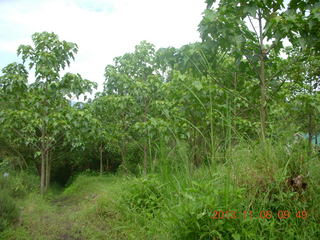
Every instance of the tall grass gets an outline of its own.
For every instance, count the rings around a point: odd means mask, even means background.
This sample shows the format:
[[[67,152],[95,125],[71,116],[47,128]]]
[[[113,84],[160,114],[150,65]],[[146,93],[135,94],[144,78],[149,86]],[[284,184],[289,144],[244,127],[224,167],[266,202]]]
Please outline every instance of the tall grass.
[[[188,240],[201,239],[318,239],[320,217],[319,180],[320,175],[319,160],[313,156],[309,156],[302,146],[288,150],[283,143],[267,142],[262,148],[259,142],[243,141],[224,153],[224,160],[208,166],[204,164],[198,168],[190,168],[187,143],[179,142],[174,150],[168,149],[163,145],[162,154],[154,173],[142,177],[124,176],[94,176],[80,175],[72,181],[65,190],[54,198],[43,198],[34,193],[20,203],[22,207],[21,222],[19,226],[8,228],[0,239],[59,239],[65,237],[84,239],[180,239]],[[304,191],[293,191],[287,186],[286,179],[297,174],[305,175],[308,186]],[[215,215],[214,211],[236,211],[238,218],[212,219]],[[288,211],[292,215],[287,219],[279,219],[277,214],[282,211]],[[272,219],[263,219],[268,210],[272,213]],[[304,219],[295,215],[300,212],[301,217],[306,210],[308,216]],[[243,218],[246,210],[247,217]]]
[[[320,220],[319,211],[320,204],[319,197],[319,160],[309,156],[305,150],[299,145],[289,151],[284,143],[268,141],[262,145],[258,142],[242,141],[225,153],[225,161],[194,169],[190,175],[187,148],[183,142],[175,147],[180,152],[168,159],[163,159],[157,174],[149,178],[148,176],[129,185],[128,189],[124,188],[125,198],[131,204],[125,204],[125,214],[132,219],[137,219],[148,235],[150,239],[286,239],[316,239],[319,232],[318,224]],[[303,175],[308,185],[307,189],[299,191],[293,191],[288,185],[286,180],[291,177],[295,177],[299,174]],[[236,211],[240,219],[211,219],[213,211]],[[151,214],[146,206],[138,203],[148,202],[150,206],[157,206]],[[279,219],[278,214],[282,217],[283,211],[288,211],[292,215],[287,219]],[[248,213],[252,211],[253,217],[243,218],[244,210]],[[259,219],[264,217],[268,210],[272,215],[272,219]],[[303,210],[309,215],[305,220],[301,216]]]

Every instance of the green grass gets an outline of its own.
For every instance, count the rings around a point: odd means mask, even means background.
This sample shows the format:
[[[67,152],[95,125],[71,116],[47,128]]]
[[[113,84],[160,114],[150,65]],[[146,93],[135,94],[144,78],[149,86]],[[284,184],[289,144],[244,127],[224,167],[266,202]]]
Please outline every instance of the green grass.
[[[44,239],[48,240],[65,239],[127,239],[122,231],[117,229],[119,220],[119,213],[116,209],[116,205],[117,197],[121,189],[122,182],[121,178],[109,176],[94,177],[81,175],[67,188],[61,192],[55,190],[54,194],[50,193],[45,197],[41,197],[38,193],[32,193],[26,198],[18,202],[22,210],[19,223],[7,229],[0,235],[0,239]]]
[[[171,170],[168,166],[157,174],[148,175],[144,177],[98,176],[79,175],[67,188],[63,189],[52,188],[45,198],[36,193],[31,193],[27,197],[17,201],[21,211],[19,222],[4,231],[0,238],[5,240],[42,239],[157,239],[182,239],[186,240],[203,239],[318,239],[320,218],[319,210],[320,206],[320,166],[319,159],[313,156],[309,156],[302,149],[294,153],[289,152],[282,146],[269,143],[262,147],[258,144],[241,144],[227,152],[225,161],[189,171],[183,168],[175,168]],[[303,174],[308,185],[307,190],[300,192],[294,192],[286,185],[286,179],[297,174]],[[238,219],[212,219],[214,211],[236,211]],[[277,215],[281,211],[289,211],[292,215],[287,219],[279,219]],[[264,216],[265,211],[269,211],[273,214],[271,219],[258,219],[260,213]],[[304,219],[295,216],[299,212],[307,211],[308,217]],[[247,211],[247,216],[244,220],[244,211]],[[252,219],[248,211],[252,211]]]
[[[154,176],[144,178],[127,185],[125,199],[125,204],[121,205],[126,208],[125,213],[135,221],[139,223],[147,234],[147,239],[317,239],[320,232],[319,227],[320,217],[319,213],[320,201],[320,191],[319,184],[320,176],[319,159],[314,156],[309,156],[303,149],[299,149],[295,152],[288,152],[284,145],[267,143],[263,147],[259,144],[248,143],[229,150],[225,161],[218,164],[212,163],[210,168],[203,166],[186,175],[186,171],[166,171]],[[291,190],[286,181],[290,177],[295,177],[299,174],[303,175],[308,186],[305,191],[295,192]],[[214,210],[229,211],[236,211],[241,219],[218,219],[214,220],[210,218]],[[279,219],[278,214],[282,211],[289,211],[291,215],[288,219]],[[269,210],[272,214],[272,219],[258,219],[261,212],[262,216]],[[243,211],[252,211],[254,217],[243,219]],[[308,215],[306,219],[299,218],[295,215],[299,212],[307,211]],[[155,206],[150,213],[150,206]],[[159,196],[157,188],[161,190]]]

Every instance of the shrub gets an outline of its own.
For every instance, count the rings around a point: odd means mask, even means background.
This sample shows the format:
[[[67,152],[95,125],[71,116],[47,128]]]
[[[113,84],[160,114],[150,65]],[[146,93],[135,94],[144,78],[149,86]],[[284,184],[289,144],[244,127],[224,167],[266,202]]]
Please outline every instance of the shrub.
[[[8,191],[9,195],[13,197],[19,197],[19,198],[23,197],[27,194],[34,191],[37,191],[38,189],[39,178],[37,176],[24,172],[17,173],[13,174],[9,174],[9,176],[7,177],[3,177],[3,175],[0,171],[0,189]]]
[[[10,197],[8,192],[3,190],[0,190],[0,232],[1,232],[8,226],[12,223],[14,223],[18,218],[19,214],[18,209],[13,199]]]
[[[170,206],[170,209],[167,209],[168,214],[167,218],[169,223],[169,229],[174,239],[224,239],[238,239],[241,233],[240,220],[238,219],[212,219],[214,211],[228,211],[241,209],[241,202],[243,201],[242,190],[233,188],[227,189],[222,188],[209,182],[205,183],[192,182],[192,185],[180,193],[180,201],[174,206]]]
[[[65,195],[63,196],[74,196],[81,195],[88,192],[93,192],[91,191],[96,190],[92,188],[97,188],[99,187],[98,183],[100,182],[99,177],[82,174],[80,174],[76,176],[73,181],[69,183],[63,194]]]
[[[160,208],[163,201],[162,186],[163,186],[157,178],[153,175],[149,175],[149,176],[141,178],[135,179],[132,183],[128,185],[126,190],[122,197],[122,202],[127,205],[131,209],[140,212],[144,212],[149,215],[153,215],[154,211]]]

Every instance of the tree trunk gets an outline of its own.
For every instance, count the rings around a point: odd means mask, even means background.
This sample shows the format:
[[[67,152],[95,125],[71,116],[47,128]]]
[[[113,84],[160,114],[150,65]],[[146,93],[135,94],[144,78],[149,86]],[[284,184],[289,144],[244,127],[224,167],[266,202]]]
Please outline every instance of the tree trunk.
[[[147,164],[148,158],[148,141],[146,138],[144,141],[143,152],[144,156],[143,161],[143,174],[145,175],[147,174],[148,162]],[[147,121],[148,105],[147,99],[145,99],[144,103],[145,107],[144,108],[144,112],[143,121],[145,122]],[[147,132],[147,137],[149,136],[149,132]]]
[[[106,168],[109,173],[110,171],[109,160],[107,156],[106,158]]]
[[[147,145],[146,140],[143,147],[144,156],[143,161],[143,174],[146,175],[147,173],[147,166],[148,168],[147,163],[148,156],[147,156],[148,154],[147,149]]]
[[[103,148],[102,143],[99,148],[100,158],[100,175],[104,174],[103,173]]]
[[[121,151],[121,156],[122,164],[124,168],[125,170],[126,168],[126,145],[124,141],[124,138],[122,138]]]
[[[198,133],[195,137],[195,141],[194,144],[195,148],[194,163],[195,167],[197,167],[197,168],[201,166],[202,162],[201,155],[201,151],[200,146],[202,146],[201,140],[201,136],[198,135]]]
[[[308,116],[308,141],[309,153],[311,153],[312,146],[313,130],[313,124],[312,113],[309,113]]]
[[[238,76],[236,71],[234,74],[234,78],[233,85],[235,91],[237,91],[238,80]],[[237,114],[237,109],[235,106],[232,110],[232,111],[233,118],[236,118]],[[236,102],[235,98],[233,98],[234,102],[233,101],[233,105],[234,107]]]
[[[40,191],[42,195],[45,193],[45,170],[46,168],[45,163],[46,165],[45,153],[43,149],[41,151],[41,178]]]
[[[45,173],[46,171],[45,178],[45,193],[48,189],[50,184],[50,170],[51,164],[50,159],[51,161],[50,157],[50,153],[49,151],[50,150],[46,151],[46,166]]]
[[[261,52],[259,57],[260,59],[260,71],[259,69],[260,85],[261,94],[260,101],[260,113],[261,133],[261,138],[262,142],[265,142],[266,128],[267,108],[267,84],[265,74],[265,63],[266,51],[263,44],[263,36],[262,15],[260,11],[259,12],[259,32],[260,50]]]
[[[226,134],[226,138],[225,151],[224,150],[225,155],[225,157],[228,150],[231,146],[232,124],[232,111],[230,102],[229,98],[229,94],[228,96],[227,94],[226,99],[227,110],[226,114],[227,124]]]
[[[262,60],[263,57],[262,57],[260,63],[261,64],[260,69],[260,77],[261,83],[260,81],[261,87],[261,95],[260,108],[260,112],[261,130],[261,138],[263,142],[265,141],[266,129],[266,121],[267,111],[266,90],[267,88],[265,79],[265,75],[264,60]]]

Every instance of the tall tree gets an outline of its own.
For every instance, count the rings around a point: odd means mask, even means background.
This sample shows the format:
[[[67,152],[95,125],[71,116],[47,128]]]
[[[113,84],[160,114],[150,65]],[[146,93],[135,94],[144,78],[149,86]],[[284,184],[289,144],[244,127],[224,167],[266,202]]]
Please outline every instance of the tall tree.
[[[209,42],[213,42],[214,47],[226,50],[240,60],[245,57],[250,64],[252,69],[256,74],[259,80],[260,90],[260,135],[263,142],[266,136],[268,105],[268,92],[270,91],[269,84],[274,79],[267,75],[266,62],[272,61],[270,53],[272,51],[278,52],[283,47],[282,42],[285,35],[279,35],[274,23],[281,15],[285,8],[283,0],[273,1],[262,1],[258,0],[242,1],[238,1],[224,0],[220,1],[216,9],[214,6],[216,0],[207,0],[207,9],[205,10],[203,19],[200,24],[199,28],[203,40]]]
[[[149,137],[149,132],[146,124],[152,115],[154,104],[155,101],[161,99],[161,89],[162,79],[158,71],[157,66],[155,50],[154,46],[146,41],[143,41],[135,47],[135,51],[132,53],[127,53],[120,57],[114,58],[114,65],[107,65],[105,73],[106,80],[105,83],[105,93],[111,95],[116,95],[128,100],[133,100],[133,107],[130,112],[134,114],[134,120],[133,125],[125,127],[137,130],[135,136],[138,137],[139,141],[143,154],[143,171],[146,175],[148,167]]]
[[[69,112],[70,102],[64,97],[74,95],[78,97],[95,87],[95,84],[87,80],[81,78],[79,74],[66,73],[63,77],[60,77],[60,71],[70,64],[70,59],[74,59],[74,55],[77,51],[77,45],[73,43],[59,40],[58,36],[53,33],[44,32],[32,34],[32,38],[34,46],[26,45],[21,45],[18,49],[18,55],[21,55],[24,62],[28,61],[29,68],[35,68],[35,82],[29,85],[20,86],[28,89],[28,95],[21,103],[21,108],[11,108],[7,111],[3,113],[4,119],[4,126],[8,129],[12,129],[22,139],[36,150],[35,156],[41,156],[41,194],[45,193],[49,185],[50,180],[51,158],[52,151],[62,138],[65,133],[70,127],[70,121],[74,120]],[[9,86],[13,87],[17,79],[21,79],[24,75],[19,76],[15,78],[11,77],[12,71],[5,70],[1,79],[9,80]],[[15,95],[18,96],[20,92],[14,91]]]

